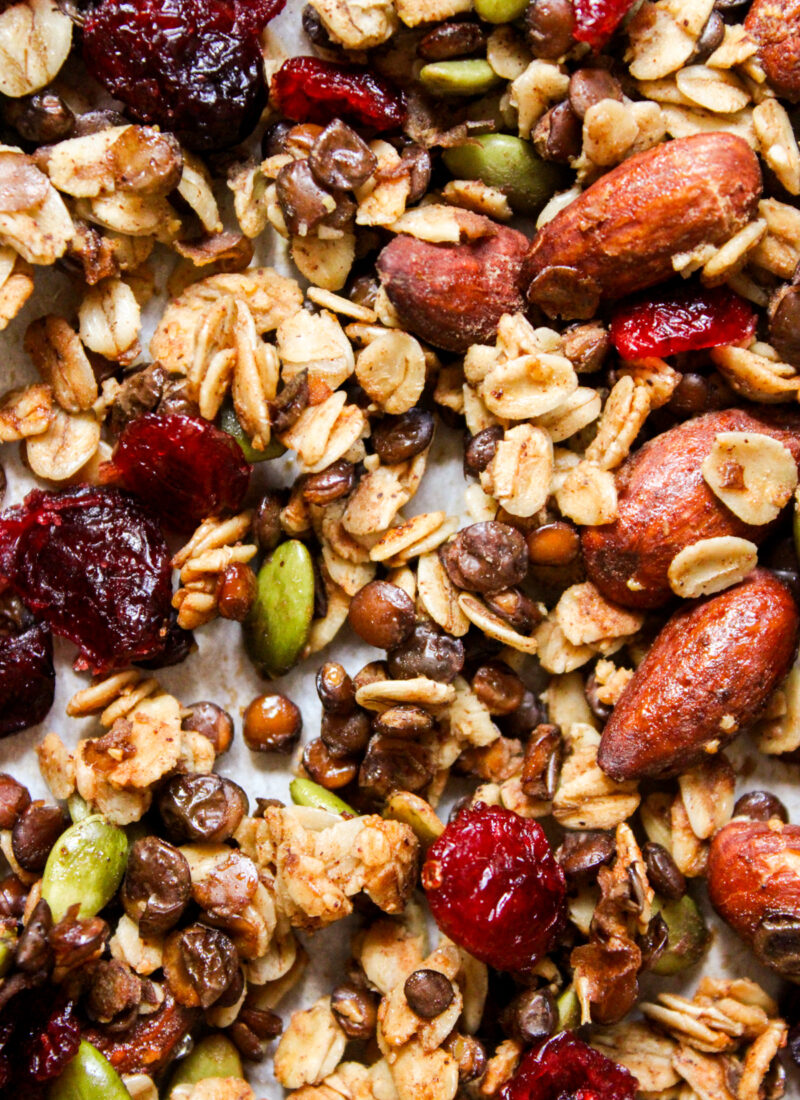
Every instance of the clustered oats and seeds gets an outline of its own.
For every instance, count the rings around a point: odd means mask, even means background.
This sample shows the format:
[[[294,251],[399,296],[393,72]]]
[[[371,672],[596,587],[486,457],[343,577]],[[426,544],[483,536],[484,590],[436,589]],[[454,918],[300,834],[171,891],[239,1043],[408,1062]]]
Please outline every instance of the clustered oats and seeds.
[[[78,312],[34,317],[23,338],[39,380],[0,399],[0,442],[17,445],[41,486],[0,514],[0,736],[48,722],[37,753],[53,802],[36,801],[13,776],[0,774],[0,1095],[35,1100],[255,1100],[242,1063],[267,1060],[290,1100],[778,1100],[786,1088],[783,1050],[800,1055],[800,833],[770,791],[736,791],[739,732],[791,769],[800,754],[799,580],[791,527],[800,460],[800,150],[800,2],[782,0],[312,0],[301,12],[310,56],[285,58],[269,25],[282,0],[1,0],[0,9],[0,326],[19,325],[40,265],[57,265],[73,279]],[[157,670],[192,659],[194,634],[219,617],[241,623],[243,648],[266,682],[241,716],[248,749],[282,756],[294,776],[285,805],[214,772],[235,735],[232,717],[210,700],[187,705],[162,687]],[[467,526],[446,511],[413,512],[437,430],[462,432]],[[315,933],[354,913],[351,961],[317,1002],[281,1016],[282,1001],[315,962]],[[719,978],[705,962],[714,930],[704,895],[759,961],[787,980],[780,1004],[749,978]],[[53,634],[69,640],[86,681],[65,709],[95,727],[77,744],[54,702]],[[281,675],[316,658],[322,728],[301,746],[301,708],[279,690]],[[377,654],[359,671],[337,663],[336,637],[346,624]],[[253,261],[285,241],[294,277]],[[168,299],[145,351],[142,312],[163,292]]]

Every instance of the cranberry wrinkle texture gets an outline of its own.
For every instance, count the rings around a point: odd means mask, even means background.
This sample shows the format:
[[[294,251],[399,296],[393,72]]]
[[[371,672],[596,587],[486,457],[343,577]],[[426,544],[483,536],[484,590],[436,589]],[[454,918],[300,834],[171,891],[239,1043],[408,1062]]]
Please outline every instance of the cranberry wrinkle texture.
[[[326,125],[336,117],[352,125],[361,127],[372,132],[380,132],[398,129],[405,119],[406,112],[403,95],[385,80],[364,68],[345,65],[312,57],[296,57],[285,61],[272,80],[272,91],[280,110],[294,121]]]
[[[45,718],[53,703],[55,684],[52,639],[49,629],[44,624],[35,624],[19,634],[0,636],[0,738],[38,724]]]
[[[573,0],[573,6],[575,25],[573,33],[576,40],[588,43],[595,50],[601,50],[606,44],[633,5],[633,0]]]
[[[571,1032],[561,1032],[530,1049],[524,1056],[514,1076],[500,1091],[500,1100],[598,1100],[635,1100],[639,1082],[630,1072],[588,1045]]]

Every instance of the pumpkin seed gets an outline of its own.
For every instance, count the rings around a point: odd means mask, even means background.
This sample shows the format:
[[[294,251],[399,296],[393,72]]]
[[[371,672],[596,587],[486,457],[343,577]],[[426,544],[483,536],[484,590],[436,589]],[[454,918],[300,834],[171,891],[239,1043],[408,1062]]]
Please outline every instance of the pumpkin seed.
[[[42,881],[42,898],[48,902],[56,924],[74,904],[80,905],[78,916],[85,918],[95,916],[114,896],[124,875],[128,854],[128,838],[123,830],[109,823],[101,815],[91,815],[73,824],[61,835],[48,856]]]
[[[314,574],[311,556],[303,543],[296,539],[282,543],[259,569],[256,599],[244,626],[245,640],[250,656],[268,678],[274,678],[284,674],[298,661],[308,638],[313,613],[314,595]]]

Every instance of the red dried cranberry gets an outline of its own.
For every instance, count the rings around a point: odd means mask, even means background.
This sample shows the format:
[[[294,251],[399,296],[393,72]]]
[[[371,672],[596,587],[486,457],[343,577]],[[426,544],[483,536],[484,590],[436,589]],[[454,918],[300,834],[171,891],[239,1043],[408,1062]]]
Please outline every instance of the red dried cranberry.
[[[4,1062],[7,1079],[8,1089],[3,1095],[23,1097],[27,1100],[37,1100],[40,1095],[38,1085],[58,1077],[77,1052],[80,1042],[80,1025],[76,1015],[76,1005],[51,987],[46,986],[40,989],[20,992],[6,1004],[0,1016],[0,1058]]]
[[[609,40],[633,4],[633,0],[573,0],[573,6],[575,25],[573,33],[576,40],[588,43],[595,50],[600,50]]]
[[[405,119],[406,112],[403,94],[386,81],[365,68],[344,65],[311,57],[296,57],[285,61],[273,78],[272,92],[280,111],[297,122],[310,122],[325,126],[336,117],[373,132],[380,132],[399,128]]]
[[[571,1032],[562,1032],[531,1049],[525,1054],[514,1076],[500,1091],[500,1100],[635,1100],[639,1082],[629,1071],[586,1044]]]
[[[446,935],[484,962],[500,970],[523,971],[530,969],[539,957],[552,948],[565,916],[565,880],[541,826],[506,809],[479,804],[460,813],[430,849],[422,871],[422,881],[433,916]]]
[[[49,629],[44,624],[35,624],[21,634],[0,636],[0,738],[27,728],[42,721],[52,706],[55,687],[52,640]]]
[[[147,502],[166,526],[182,531],[191,531],[208,516],[239,509],[248,487],[251,470],[235,439],[206,420],[180,415],[162,416],[147,414],[129,422],[120,436],[111,462],[104,467],[103,474],[106,481],[124,486]]]
[[[177,612],[173,609],[167,622],[163,638],[163,647],[154,655],[134,663],[139,667],[151,670],[156,670],[174,666],[183,662],[196,647],[193,632],[179,626],[177,620]]]
[[[39,613],[54,632],[76,643],[81,651],[74,668],[102,672],[161,652],[171,601],[171,568],[169,551],[159,525],[137,500],[116,490],[86,486],[51,493],[37,490],[29,494],[24,503],[0,515],[0,585],[9,585],[33,611]]]
[[[749,303],[727,287],[705,288],[694,285],[684,287],[622,307],[616,311],[610,326],[611,339],[620,355],[628,359],[650,356],[663,356],[740,342],[753,336],[756,324],[755,312]]]
[[[259,35],[265,24],[282,9],[285,0],[104,0],[88,11],[83,32],[83,57],[89,71],[112,95],[121,100],[136,121],[157,124],[176,133],[183,143],[193,148],[211,148],[232,145],[252,131],[267,100]]]

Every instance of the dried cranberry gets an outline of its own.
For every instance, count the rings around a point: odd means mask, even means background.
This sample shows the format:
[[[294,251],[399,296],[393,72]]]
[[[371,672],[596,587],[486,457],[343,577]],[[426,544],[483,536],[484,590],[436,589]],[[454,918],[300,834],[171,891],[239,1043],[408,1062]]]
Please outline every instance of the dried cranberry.
[[[285,61],[272,80],[272,93],[281,111],[295,121],[326,125],[336,117],[373,132],[380,132],[399,128],[405,119],[406,112],[403,94],[386,81],[365,68],[344,65],[311,57],[296,57]]]
[[[58,1077],[77,1052],[80,1042],[80,1024],[76,1017],[76,1005],[50,987],[44,987],[37,990],[20,992],[7,1003],[0,1014],[0,1060],[4,1060],[9,1088],[3,1095],[24,1097],[28,1100],[38,1100],[40,1093],[36,1085]]]
[[[573,33],[575,39],[587,43],[595,50],[599,50],[605,45],[633,5],[633,0],[573,0],[573,7],[575,23]]]
[[[123,486],[140,496],[156,513],[165,525],[180,531],[191,531],[206,517],[225,511],[238,511],[247,490],[251,471],[235,439],[206,420],[186,416],[146,414],[129,423],[121,434],[111,462],[104,467],[103,475],[107,481]]]
[[[638,1087],[638,1080],[628,1071],[585,1043],[571,1032],[561,1032],[529,1050],[523,1058],[514,1076],[500,1091],[500,1100],[634,1100]]]
[[[58,492],[32,491],[21,505],[0,514],[0,586],[5,582],[48,623],[53,632],[76,643],[81,651],[74,668],[99,672],[126,665],[132,660],[157,654],[163,649],[165,625],[170,613],[171,569],[169,550],[157,523],[136,500],[117,490],[85,486]]]
[[[539,957],[551,949],[565,918],[565,880],[541,826],[506,809],[479,804],[460,813],[430,849],[421,876],[433,917],[445,934],[485,963],[501,970],[522,971],[530,969]]]
[[[0,737],[25,729],[42,721],[52,705],[55,686],[55,676],[51,633],[45,625],[37,624],[18,635],[0,636]]]
[[[83,31],[83,57],[89,71],[112,95],[121,100],[136,121],[154,123],[175,132],[184,144],[198,149],[232,145],[252,131],[267,100],[259,35],[265,24],[283,8],[283,0],[103,0],[87,14]]]
[[[612,342],[621,356],[630,359],[646,356],[662,356],[740,342],[751,337],[755,331],[756,317],[753,308],[743,299],[727,287],[705,288],[698,286],[687,286],[619,308],[611,321],[610,332]]]

